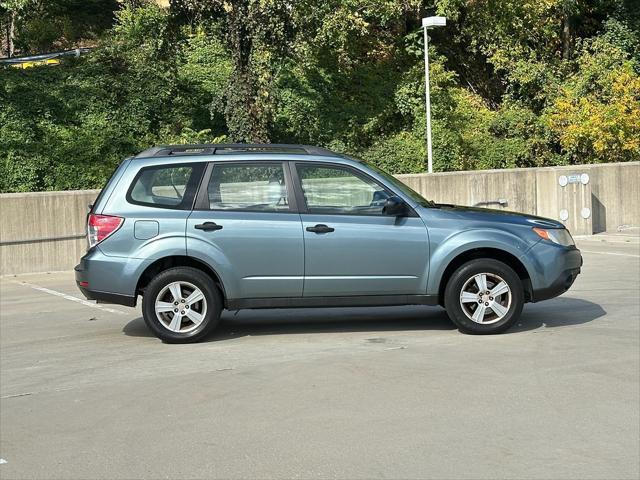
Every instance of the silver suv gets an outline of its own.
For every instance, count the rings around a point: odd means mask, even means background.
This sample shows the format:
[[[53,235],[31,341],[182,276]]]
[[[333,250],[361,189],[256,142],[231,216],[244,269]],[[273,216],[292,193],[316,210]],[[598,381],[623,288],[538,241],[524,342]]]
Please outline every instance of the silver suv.
[[[193,342],[201,340],[218,325],[222,309],[405,305],[410,304],[441,305],[462,332],[480,334],[504,332],[518,319],[524,303],[554,297],[569,289],[579,272],[583,260],[568,231],[557,221],[517,213],[439,204],[429,201],[392,176],[360,160],[315,147],[295,145],[238,145],[190,145],[154,147],[122,162],[96,200],[87,218],[89,249],[76,268],[76,283],[88,299],[134,307],[140,295],[144,319],[149,328],[164,342]]]

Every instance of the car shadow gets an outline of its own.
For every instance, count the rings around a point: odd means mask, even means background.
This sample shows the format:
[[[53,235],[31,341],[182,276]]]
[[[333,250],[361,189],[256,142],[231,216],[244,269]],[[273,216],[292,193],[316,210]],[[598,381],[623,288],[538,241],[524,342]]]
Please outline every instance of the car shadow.
[[[607,313],[599,304],[582,299],[566,297],[558,297],[553,299],[538,303],[525,305],[520,319],[509,331],[509,333],[515,333],[525,331],[538,329],[542,327],[549,328],[585,324],[603,316]]]
[[[285,309],[246,310],[236,311],[223,311],[222,321],[213,335],[203,341],[217,341],[245,336],[342,332],[391,331],[405,331],[430,329],[437,330],[451,330],[455,329],[443,309],[423,306],[406,306],[402,307],[369,307]],[[152,337],[153,335],[147,328],[142,318],[137,318],[125,325],[123,331],[126,335]]]
[[[348,332],[412,331],[425,330],[454,330],[455,326],[451,323],[443,309],[438,307],[410,306],[390,307],[288,309],[228,311],[223,312],[221,324],[213,335],[203,341],[207,342],[226,340],[246,336]],[[584,324],[605,315],[605,311],[600,305],[581,299],[559,297],[542,303],[525,305],[521,318],[507,333],[515,333],[544,328]],[[125,335],[137,337],[154,337],[140,317],[127,323],[122,330]]]

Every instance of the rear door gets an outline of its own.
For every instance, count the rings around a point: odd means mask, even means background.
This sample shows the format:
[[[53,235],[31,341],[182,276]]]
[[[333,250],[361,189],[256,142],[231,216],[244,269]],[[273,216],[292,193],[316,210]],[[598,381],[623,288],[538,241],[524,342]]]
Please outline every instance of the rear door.
[[[196,202],[196,208],[189,217],[186,228],[187,254],[206,261],[221,275],[228,298],[301,297],[303,288],[304,250],[301,222],[292,192],[289,168],[286,162],[264,160],[256,162],[215,162],[209,165]]]
[[[395,194],[371,177],[347,165],[303,162],[295,162],[296,181],[302,194],[300,209],[305,243],[305,269],[304,296],[335,296],[425,294],[429,256],[428,235],[422,219],[412,212],[411,216],[397,217],[383,214],[382,209],[387,198]]]

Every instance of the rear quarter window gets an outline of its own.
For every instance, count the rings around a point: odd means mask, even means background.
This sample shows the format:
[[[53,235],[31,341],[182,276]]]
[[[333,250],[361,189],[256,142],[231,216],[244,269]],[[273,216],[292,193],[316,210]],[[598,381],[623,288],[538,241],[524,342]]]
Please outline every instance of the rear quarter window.
[[[140,170],[134,179],[127,194],[127,202],[134,204],[162,208],[183,210],[192,208],[196,191],[204,169],[204,163],[191,163],[187,164],[176,164],[145,167]]]

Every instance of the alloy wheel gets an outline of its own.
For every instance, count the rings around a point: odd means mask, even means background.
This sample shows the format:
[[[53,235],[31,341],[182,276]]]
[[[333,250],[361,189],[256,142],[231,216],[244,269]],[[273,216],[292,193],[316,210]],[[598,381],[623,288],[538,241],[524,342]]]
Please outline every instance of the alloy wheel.
[[[187,333],[193,331],[204,321],[207,311],[207,303],[203,292],[197,287],[191,283],[182,281],[170,283],[161,290],[156,298],[154,307],[157,318],[164,327],[173,332],[178,333]]]
[[[509,285],[498,275],[491,273],[479,273],[474,275],[466,281],[461,290],[460,297],[460,304],[465,315],[471,320],[476,323],[485,325],[495,323],[503,319],[509,311],[512,299],[512,294]]]

